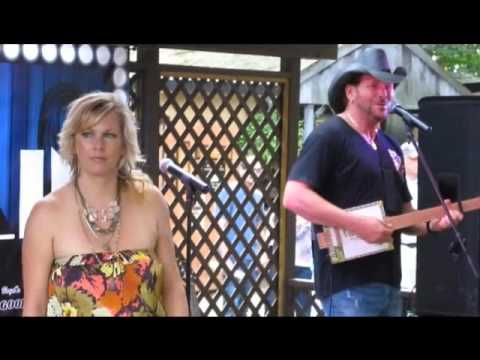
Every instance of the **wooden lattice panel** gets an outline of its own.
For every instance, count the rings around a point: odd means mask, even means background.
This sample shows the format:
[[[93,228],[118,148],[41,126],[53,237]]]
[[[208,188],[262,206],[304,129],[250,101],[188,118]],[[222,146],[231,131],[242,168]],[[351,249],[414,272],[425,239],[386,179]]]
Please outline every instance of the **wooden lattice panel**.
[[[177,247],[177,254],[183,266],[186,258],[186,241],[191,239],[192,252],[192,278],[201,313],[210,316],[236,315],[261,316],[277,314],[280,194],[280,141],[282,133],[282,116],[284,84],[276,82],[198,77],[192,78],[183,77],[178,74],[163,74],[161,78],[160,105],[162,114],[160,124],[160,159],[167,157],[172,159],[184,169],[200,177],[211,185],[212,193],[197,196],[193,209],[187,209],[186,189],[179,180],[166,176],[160,177],[160,187],[170,206],[174,240]],[[186,240],[187,214],[191,211],[194,219],[191,238]]]

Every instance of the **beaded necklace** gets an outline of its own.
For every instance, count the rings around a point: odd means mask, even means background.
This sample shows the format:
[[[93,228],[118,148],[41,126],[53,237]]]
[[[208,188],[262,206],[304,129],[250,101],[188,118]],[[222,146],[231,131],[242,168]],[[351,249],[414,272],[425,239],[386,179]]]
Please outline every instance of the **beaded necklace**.
[[[103,250],[108,251],[113,251],[117,249],[120,230],[120,186],[117,187],[117,195],[116,199],[110,202],[106,208],[98,209],[89,206],[78,185],[78,178],[75,178],[74,184],[81,206],[79,213],[82,222],[89,230],[91,235],[93,235],[94,239],[100,242]]]

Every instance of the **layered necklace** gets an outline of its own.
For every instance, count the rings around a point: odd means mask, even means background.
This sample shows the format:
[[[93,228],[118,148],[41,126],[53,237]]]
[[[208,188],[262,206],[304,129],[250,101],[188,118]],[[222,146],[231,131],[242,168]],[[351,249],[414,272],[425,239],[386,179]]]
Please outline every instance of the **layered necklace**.
[[[117,250],[120,227],[120,185],[117,186],[117,192],[116,199],[109,203],[106,208],[99,209],[89,206],[78,185],[78,179],[76,176],[74,184],[76,192],[80,200],[81,208],[79,209],[79,213],[82,223],[88,228],[90,233],[100,244],[104,251],[113,251]]]
[[[362,132],[358,124],[349,113],[345,112],[343,114],[346,121],[350,126],[360,134],[371,147],[375,150],[377,150],[377,145],[375,142],[375,138],[378,131],[378,126],[375,130],[373,136],[369,136],[369,135]]]

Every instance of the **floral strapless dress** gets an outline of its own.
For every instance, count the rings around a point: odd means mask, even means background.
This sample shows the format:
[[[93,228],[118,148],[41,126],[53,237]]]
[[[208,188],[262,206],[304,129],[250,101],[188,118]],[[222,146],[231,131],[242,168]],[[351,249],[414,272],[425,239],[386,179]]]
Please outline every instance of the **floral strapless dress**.
[[[70,257],[55,259],[52,268],[48,286],[48,295],[47,316],[166,316],[162,302],[162,289],[163,271],[162,266],[149,250],[123,250],[118,252],[106,252],[76,255]]]

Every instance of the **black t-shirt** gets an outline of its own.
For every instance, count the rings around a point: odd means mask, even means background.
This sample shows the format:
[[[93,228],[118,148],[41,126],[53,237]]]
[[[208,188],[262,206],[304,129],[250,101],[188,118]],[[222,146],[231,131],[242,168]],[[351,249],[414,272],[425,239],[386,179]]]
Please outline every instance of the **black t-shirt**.
[[[290,171],[288,179],[306,183],[309,187],[330,202],[341,208],[348,208],[382,200],[387,216],[400,215],[404,203],[410,201],[411,197],[406,184],[404,163],[401,150],[396,142],[379,130],[376,138],[377,150],[373,149],[365,140],[340,117],[334,116],[315,129],[306,140],[302,152]],[[320,250],[314,238],[312,243],[316,292],[322,298],[351,287],[373,282],[385,283],[396,287],[400,286],[401,276],[400,253],[400,232],[394,232],[394,250],[353,260],[338,264],[332,265],[328,255],[328,250]],[[322,231],[321,226],[314,224],[314,232]]]

